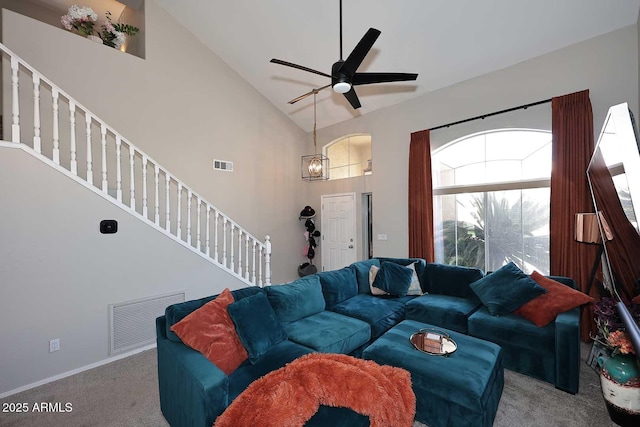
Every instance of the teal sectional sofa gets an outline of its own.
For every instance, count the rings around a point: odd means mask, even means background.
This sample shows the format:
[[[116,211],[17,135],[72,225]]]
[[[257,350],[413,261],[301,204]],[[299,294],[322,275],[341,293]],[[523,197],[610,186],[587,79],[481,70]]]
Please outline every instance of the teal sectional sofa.
[[[251,382],[305,354],[312,352],[342,353],[360,357],[364,349],[391,328],[407,318],[495,342],[505,349],[505,367],[551,382],[559,388],[574,393],[578,390],[579,348],[579,309],[561,314],[556,322],[542,329],[515,314],[496,317],[484,312],[482,304],[468,285],[484,276],[480,270],[428,263],[421,259],[401,258],[379,258],[355,263],[340,270],[313,274],[284,285],[273,285],[265,288],[249,287],[231,291],[236,302],[260,294],[265,296],[278,321],[270,328],[284,331],[283,339],[270,343],[260,357],[252,361],[247,360],[228,376],[200,353],[184,344],[170,327],[217,296],[212,296],[169,306],[156,322],[159,387],[161,410],[172,427],[211,426],[215,419]],[[384,263],[407,266],[412,263],[423,295],[396,295],[374,296],[370,291],[369,273],[372,265],[378,267],[389,265]],[[322,406],[317,413],[306,426],[368,426],[368,418],[348,409]],[[572,279],[562,278],[563,283],[574,287]],[[251,323],[253,315],[246,315],[244,321]]]

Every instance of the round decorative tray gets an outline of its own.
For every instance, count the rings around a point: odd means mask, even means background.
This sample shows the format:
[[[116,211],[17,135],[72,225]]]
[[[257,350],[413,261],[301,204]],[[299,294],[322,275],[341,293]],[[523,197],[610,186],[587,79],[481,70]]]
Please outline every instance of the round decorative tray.
[[[434,328],[424,328],[411,335],[410,341],[415,348],[420,351],[430,355],[447,356],[451,354],[457,350],[457,345],[455,341],[449,337],[447,333],[441,330]]]

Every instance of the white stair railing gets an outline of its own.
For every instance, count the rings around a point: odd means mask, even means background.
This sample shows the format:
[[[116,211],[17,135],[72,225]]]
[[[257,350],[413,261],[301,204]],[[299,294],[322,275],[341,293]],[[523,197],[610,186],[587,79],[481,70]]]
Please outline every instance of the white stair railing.
[[[51,160],[53,166],[62,168],[115,203],[175,240],[249,284],[263,287],[271,284],[270,264],[271,244],[269,235],[263,243],[240,226],[90,111],[0,43],[0,49],[4,61],[9,60],[11,75],[11,142],[26,145],[41,157]]]

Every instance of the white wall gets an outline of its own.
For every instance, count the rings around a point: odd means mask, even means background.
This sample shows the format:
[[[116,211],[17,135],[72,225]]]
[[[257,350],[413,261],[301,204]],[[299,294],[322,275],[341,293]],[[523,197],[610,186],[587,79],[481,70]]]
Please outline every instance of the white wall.
[[[0,146],[0,246],[0,373],[0,394],[70,371],[108,359],[109,355],[108,308],[110,304],[185,290],[187,300],[218,293],[226,287],[234,289],[244,286],[242,282],[96,194],[22,150]],[[116,219],[120,228],[116,234],[104,235],[99,232],[99,222],[104,219]],[[61,351],[49,353],[48,341],[60,337]]]
[[[298,252],[297,216],[302,207],[302,185],[299,175],[299,159],[304,147],[305,133],[278,110],[151,0],[146,2],[146,59],[141,59],[89,41],[74,34],[8,11],[3,16],[3,40],[8,47],[108,123],[211,203],[257,237],[271,235],[273,244],[273,283],[284,282],[296,277],[297,262],[291,255]],[[233,161],[235,171],[231,173],[212,171],[213,158]]]
[[[594,131],[597,138],[609,106],[628,101],[632,110],[638,114],[638,32],[636,26],[630,26],[507,68],[436,91],[410,101],[367,114],[352,120],[318,130],[318,144],[322,145],[344,135],[369,132],[372,136],[373,173],[365,190],[373,192],[373,235],[388,234],[388,241],[374,241],[374,256],[406,256],[408,252],[407,202],[408,182],[408,159],[410,136],[413,132],[589,88],[594,117]],[[359,180],[337,184],[310,184],[305,193],[305,204],[317,204],[318,193],[335,192],[334,185],[338,185],[341,192],[355,191],[361,193]],[[312,150],[312,137],[308,135],[307,151]]]

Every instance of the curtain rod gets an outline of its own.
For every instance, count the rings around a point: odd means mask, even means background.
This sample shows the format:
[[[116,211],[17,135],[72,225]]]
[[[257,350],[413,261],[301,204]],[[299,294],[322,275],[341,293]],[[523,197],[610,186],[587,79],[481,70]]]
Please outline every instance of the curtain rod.
[[[432,131],[453,126],[464,123],[497,115],[521,109],[526,109],[529,107],[535,106],[546,103],[551,102],[552,98],[548,99],[523,105],[491,113],[462,120],[439,126],[429,129]]]

